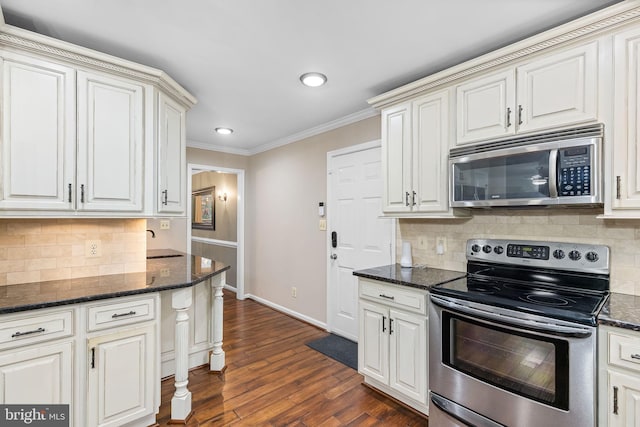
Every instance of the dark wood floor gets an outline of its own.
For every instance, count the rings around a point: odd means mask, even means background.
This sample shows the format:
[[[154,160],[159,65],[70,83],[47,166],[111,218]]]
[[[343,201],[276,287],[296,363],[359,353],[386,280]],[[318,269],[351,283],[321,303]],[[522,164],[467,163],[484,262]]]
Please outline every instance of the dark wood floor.
[[[237,301],[234,294],[225,292],[224,307],[224,338],[223,347],[226,353],[227,369],[223,377],[209,374],[205,367],[190,371],[189,388],[192,392],[194,414],[187,426],[371,426],[427,426],[427,420],[362,385],[362,376],[355,371],[307,347],[305,342],[325,336],[326,332],[250,300]],[[157,423],[165,427],[170,418],[170,400],[173,393],[173,379],[162,381],[162,403]]]

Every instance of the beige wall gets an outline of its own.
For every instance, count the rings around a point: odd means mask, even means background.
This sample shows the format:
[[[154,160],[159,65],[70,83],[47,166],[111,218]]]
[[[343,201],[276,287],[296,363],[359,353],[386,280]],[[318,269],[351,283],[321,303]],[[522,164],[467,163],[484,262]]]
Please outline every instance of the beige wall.
[[[123,273],[146,271],[146,219],[20,219],[18,220],[0,220],[0,285],[5,285]],[[85,257],[85,249],[87,240],[96,240],[100,242],[101,255],[97,257]]]
[[[474,216],[467,220],[399,220],[398,247],[400,249],[402,240],[411,242],[414,263],[433,267],[464,271],[466,267],[465,250],[466,240],[470,238],[497,238],[542,240],[609,245],[611,252],[611,290],[622,293],[640,295],[640,220],[602,220],[595,217],[603,211],[596,209],[557,209],[519,210],[493,209],[473,211]],[[435,240],[441,236],[447,238],[447,252],[442,255],[436,255]],[[426,236],[426,249],[419,248],[419,239]],[[402,251],[398,249],[397,253],[398,261]]]
[[[251,264],[247,263],[246,285],[247,292],[322,322],[326,321],[326,268],[327,262],[326,231],[318,231],[318,202],[326,202],[327,152],[380,138],[380,120],[377,116],[251,157],[247,186],[254,194],[248,199],[247,220],[251,237],[247,242],[247,251],[251,253]],[[292,286],[297,287],[297,298],[292,298],[290,292]]]
[[[187,253],[186,236],[187,219],[183,217],[184,218],[151,218],[147,219],[147,228],[153,230],[156,237],[153,239],[151,234],[147,232],[147,249],[172,249]],[[160,221],[169,221],[170,229],[160,229]]]

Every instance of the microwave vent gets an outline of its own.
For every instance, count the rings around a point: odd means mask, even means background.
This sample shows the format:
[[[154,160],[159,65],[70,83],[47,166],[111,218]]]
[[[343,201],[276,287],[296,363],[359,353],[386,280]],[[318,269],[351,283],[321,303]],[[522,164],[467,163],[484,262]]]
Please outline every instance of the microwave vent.
[[[602,138],[604,133],[604,124],[595,124],[586,126],[530,135],[521,136],[513,138],[495,140],[467,147],[454,148],[450,150],[449,158],[455,158],[472,154],[496,150],[497,149],[523,146],[562,140],[567,140],[598,137]]]

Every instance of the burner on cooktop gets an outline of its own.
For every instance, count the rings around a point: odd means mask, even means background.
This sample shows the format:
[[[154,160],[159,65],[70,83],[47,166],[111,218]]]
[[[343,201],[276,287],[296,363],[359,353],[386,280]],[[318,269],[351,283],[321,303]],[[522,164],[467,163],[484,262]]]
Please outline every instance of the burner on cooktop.
[[[490,284],[479,284],[473,283],[475,284],[468,284],[468,290],[471,292],[486,293],[490,294],[495,293],[500,291],[500,287]]]
[[[523,295],[519,297],[522,301],[530,302],[542,305],[559,307],[564,306],[571,306],[576,304],[576,301],[550,292],[536,291],[529,294]]]

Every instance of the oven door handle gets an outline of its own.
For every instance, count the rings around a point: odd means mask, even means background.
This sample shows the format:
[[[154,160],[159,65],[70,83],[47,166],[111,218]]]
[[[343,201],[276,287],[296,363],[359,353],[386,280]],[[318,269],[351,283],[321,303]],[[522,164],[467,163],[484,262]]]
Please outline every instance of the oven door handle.
[[[512,326],[520,326],[531,331],[547,333],[555,336],[568,337],[586,338],[592,335],[591,330],[579,327],[564,326],[551,323],[532,321],[490,312],[460,304],[431,294],[431,302],[440,307],[462,314],[471,315],[482,319]]]

